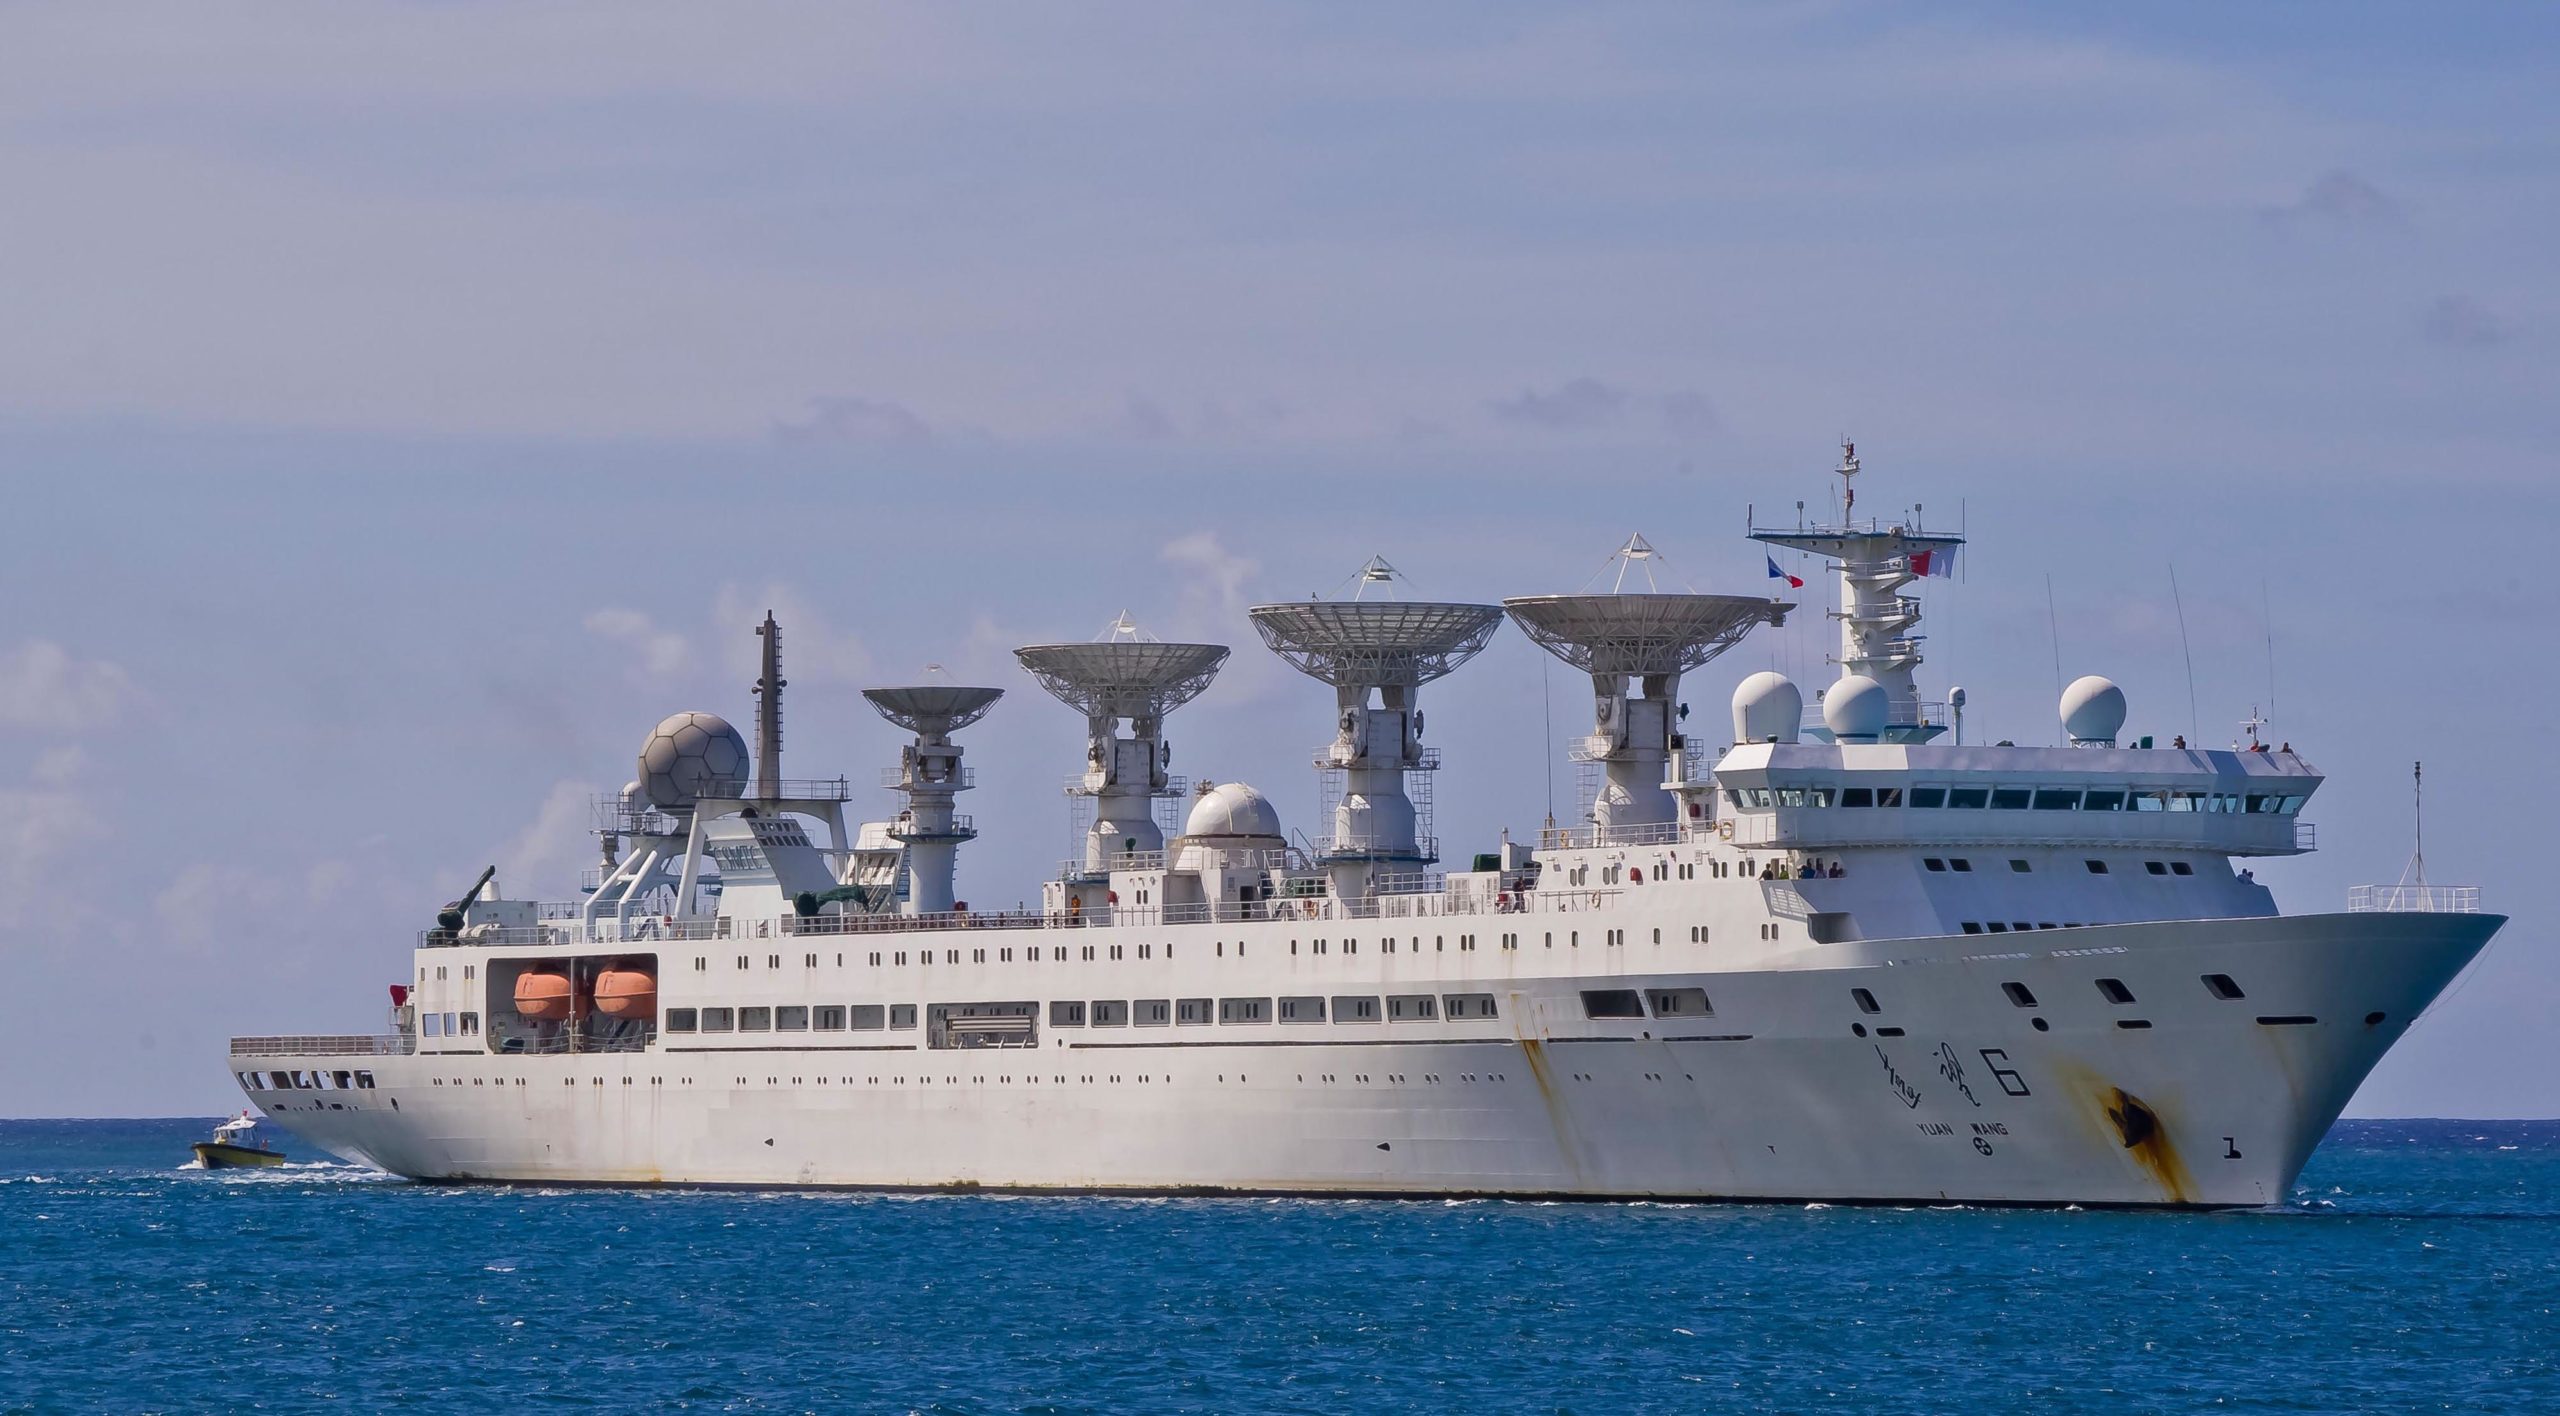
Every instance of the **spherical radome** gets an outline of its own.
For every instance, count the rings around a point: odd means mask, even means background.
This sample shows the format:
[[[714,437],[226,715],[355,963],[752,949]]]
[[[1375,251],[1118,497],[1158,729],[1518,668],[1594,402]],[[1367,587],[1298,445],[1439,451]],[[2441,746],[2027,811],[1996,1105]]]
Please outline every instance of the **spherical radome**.
[[[1791,743],[1799,740],[1803,709],[1802,692],[1784,675],[1771,671],[1762,671],[1745,678],[1735,691],[1732,701],[1735,740],[1739,743],[1776,742]]]
[[[1890,722],[1890,700],[1887,690],[1875,680],[1863,676],[1851,675],[1843,678],[1826,692],[1823,702],[1823,717],[1835,740],[1842,742],[1873,742],[1879,740]]]
[[[2064,691],[2059,705],[2062,724],[2067,737],[2076,745],[2114,745],[2127,717],[2127,700],[2120,687],[2102,676],[2087,675],[2074,680]]]
[[[1217,785],[1198,797],[1186,818],[1184,835],[1196,838],[1281,838],[1283,834],[1279,812],[1255,789],[1238,781]]]
[[[662,809],[679,810],[691,808],[713,783],[733,783],[745,780],[749,761],[748,749],[740,733],[724,719],[708,712],[685,712],[672,715],[657,725],[638,757],[639,784],[651,803]]]

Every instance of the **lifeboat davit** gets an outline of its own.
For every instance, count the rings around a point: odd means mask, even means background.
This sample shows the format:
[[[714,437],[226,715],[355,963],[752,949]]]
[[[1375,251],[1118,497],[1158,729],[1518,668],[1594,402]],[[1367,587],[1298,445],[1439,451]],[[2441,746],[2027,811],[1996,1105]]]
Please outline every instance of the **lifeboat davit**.
[[[519,976],[515,985],[514,1001],[517,1012],[526,1019],[538,1021],[566,1020],[571,1016],[573,996],[571,981],[563,973],[529,972]]]
[[[596,977],[592,998],[596,1011],[604,1016],[617,1019],[654,1019],[656,1003],[655,975],[645,970],[626,966],[607,969]]]

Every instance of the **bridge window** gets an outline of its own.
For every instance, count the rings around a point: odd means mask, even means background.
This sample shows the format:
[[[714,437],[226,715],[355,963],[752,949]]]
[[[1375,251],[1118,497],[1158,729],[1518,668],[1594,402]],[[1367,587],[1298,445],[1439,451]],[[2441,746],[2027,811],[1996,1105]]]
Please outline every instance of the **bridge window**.
[[[2091,790],[2084,796],[2082,809],[2088,811],[2120,812],[2125,809],[2126,792],[2119,790]]]
[[[2031,806],[2034,794],[2031,789],[2023,787],[1996,787],[1991,790],[1989,808],[1997,810],[2016,810],[2027,809]]]
[[[1938,809],[1947,805],[1948,792],[1946,788],[1935,786],[1912,787],[1909,792],[1909,805],[1915,809]]]
[[[2080,793],[2078,789],[2039,789],[2034,794],[2034,810],[2077,810],[2080,804]]]
[[[1844,808],[1871,808],[1876,805],[1874,789],[1861,787],[1843,788],[1840,797],[1840,805]]]
[[[1985,787],[1953,787],[1948,790],[1946,806],[1951,809],[1978,809],[1987,807],[1990,803],[1990,789]]]

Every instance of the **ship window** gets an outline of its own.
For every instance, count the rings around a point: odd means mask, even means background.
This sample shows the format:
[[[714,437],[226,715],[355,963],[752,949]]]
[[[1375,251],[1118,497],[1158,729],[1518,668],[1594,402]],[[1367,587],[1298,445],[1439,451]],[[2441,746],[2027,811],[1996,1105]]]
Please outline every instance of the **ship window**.
[[[1947,805],[1948,792],[1946,788],[1934,786],[1923,786],[1910,789],[1909,804],[1914,809],[1938,809]]]
[[[886,1011],[884,1005],[853,1005],[850,1010],[850,1022],[852,1030],[877,1031],[884,1029]]]
[[[2171,862],[2170,867],[2172,874],[2178,876],[2193,876],[2193,866],[2188,862],[2181,860]]]
[[[2197,813],[2205,810],[2206,794],[2192,791],[2180,791],[2167,793],[2167,809],[2174,813]]]
[[[356,1088],[361,1089],[373,1089],[376,1085],[374,1073],[364,1070],[360,1070],[355,1073]]]
[[[1844,808],[1872,808],[1875,804],[1872,788],[1854,787],[1841,790],[1840,805]]]
[[[847,1028],[847,1009],[841,1005],[827,1005],[814,1008],[814,1029],[821,1031],[841,1031]]]
[[[2119,812],[2125,809],[2126,792],[2119,790],[2090,790],[2084,797],[2082,809],[2089,811]]]
[[[2168,874],[2168,868],[2166,863],[2158,860],[2150,860],[2145,862],[2146,869],[2149,874],[2157,876],[2164,876]]]
[[[1870,990],[1863,988],[1855,988],[1851,990],[1853,999],[1862,1012],[1869,1014],[1881,1013],[1880,1006]]]
[[[2005,922],[1991,921],[1986,926],[1990,933],[2004,933],[2008,931],[2008,927]]]
[[[1170,1024],[1172,1012],[1171,1000],[1138,1000],[1133,1004],[1132,1021],[1139,1026],[1161,1026]]]
[[[809,1031],[809,1008],[804,1005],[788,1005],[775,1008],[775,1031]]]
[[[1472,1018],[1489,1019],[1499,1016],[1494,995],[1487,993],[1446,995],[1443,1000],[1444,1015],[1451,1020]]]
[[[2084,865],[2088,873],[2095,875],[2104,875],[2109,873],[2109,868],[2105,860],[2092,858],[2084,860]]]
[[[1973,870],[1968,858],[1950,858],[1949,864],[1952,871],[1959,873],[1969,873]]]
[[[2030,789],[2022,787],[1993,787],[1990,794],[1989,808],[1997,810],[2011,810],[2028,809],[2032,803],[2033,793]]]
[[[1924,867],[1927,871],[1943,873],[1946,869],[1945,861],[1941,858],[1924,858]]]
[[[1271,1021],[1270,1002],[1269,998],[1228,998],[1219,1000],[1217,1017],[1221,1023],[1266,1023]]]
[[[1986,807],[1989,803],[1990,789],[1981,787],[1955,787],[1949,789],[1946,804],[1950,809],[1977,809]]]
[[[1180,1025],[1204,1025],[1211,1021],[1213,1000],[1206,998],[1192,998],[1177,1000],[1176,1022]]]
[[[667,1011],[665,1022],[665,1030],[671,1033],[690,1033],[696,1031],[697,1021],[697,1011],[691,1008],[672,1008]]]
[[[1279,1021],[1283,1023],[1322,1023],[1326,1016],[1324,998],[1319,997],[1284,997],[1279,1000]]]
[[[1806,805],[1814,807],[1830,807],[1833,803],[1835,789],[1825,786],[1818,786],[1805,789]]]
[[[1639,1018],[1644,1015],[1640,998],[1636,990],[1620,989],[1584,990],[1581,994],[1587,1017],[1594,1019],[1617,1018]]]
[[[2020,1008],[2033,1008],[2037,1006],[2037,1000],[2031,990],[2021,982],[2009,981],[2002,984],[2002,991],[2013,1005]]]
[[[772,1011],[770,1007],[761,1006],[741,1007],[738,1014],[738,1031],[771,1031]]]
[[[1130,1025],[1131,1006],[1127,1000],[1094,1000],[1091,1005],[1090,1016],[1092,1025],[1117,1027]],[[1157,1013],[1145,1021],[1159,1023],[1163,1021],[1161,1013],[1164,1006],[1161,1001],[1140,1004],[1141,1011],[1152,1009]]]
[[[1335,996],[1332,1000],[1332,1011],[1335,1022],[1366,1022],[1380,1020],[1379,1001],[1376,997]]]
[[[2077,810],[2080,804],[2080,792],[2076,789],[2039,789],[2034,794],[2034,810]]]
[[[1880,808],[1900,808],[1903,803],[1903,789],[1898,787],[1880,787],[1875,789],[1876,805]]]
[[[2135,999],[2129,988],[2120,980],[2112,978],[2100,978],[2095,981],[2097,988],[2109,1003],[2121,1005],[2134,1003]]]
[[[2241,1000],[2246,994],[2230,975],[2217,973],[2202,976],[2204,984],[2215,998],[2226,1001]]]
[[[1712,1007],[1702,988],[1691,988],[1646,989],[1645,998],[1655,1018],[1712,1016]]]
[[[700,1010],[701,1031],[708,1033],[733,1031],[735,1016],[733,1009],[726,1007],[708,1007]]]
[[[889,1027],[893,1030],[914,1029],[917,1024],[917,1007],[913,1003],[889,1005]]]
[[[439,1013],[429,1012],[422,1015],[422,1031],[424,1036],[437,1037],[442,1035],[442,1017]]]
[[[1804,789],[1792,787],[1775,788],[1775,804],[1779,807],[1803,807],[1806,803],[1806,793]]]
[[[349,1071],[337,1070],[330,1074],[333,1088],[340,1090],[353,1089],[352,1075]]]
[[[1049,1024],[1053,1027],[1079,1027],[1085,1025],[1085,1005],[1083,1001],[1064,1000],[1051,1002],[1049,1012]]]
[[[1969,935],[1980,935],[1983,931],[1983,926],[1978,922],[1967,921],[1962,924],[1962,932]]]
[[[2027,859],[2011,858],[2008,863],[2013,873],[2029,873],[2032,868],[2030,863]]]

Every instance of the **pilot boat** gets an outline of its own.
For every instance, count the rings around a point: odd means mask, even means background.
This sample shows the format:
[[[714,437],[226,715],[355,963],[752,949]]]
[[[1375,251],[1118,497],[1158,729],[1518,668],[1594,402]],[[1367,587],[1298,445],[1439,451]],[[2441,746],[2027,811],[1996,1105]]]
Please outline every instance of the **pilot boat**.
[[[271,1167],[281,1165],[285,1158],[282,1152],[272,1147],[258,1132],[258,1119],[246,1110],[214,1129],[211,1139],[194,1142],[192,1148],[197,1162],[204,1169]]]

